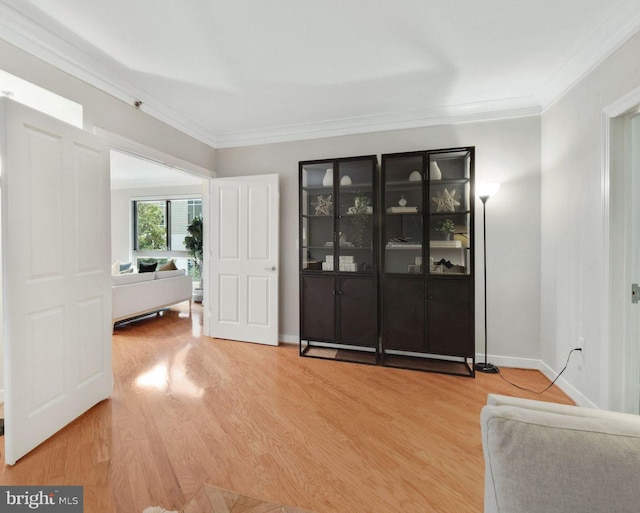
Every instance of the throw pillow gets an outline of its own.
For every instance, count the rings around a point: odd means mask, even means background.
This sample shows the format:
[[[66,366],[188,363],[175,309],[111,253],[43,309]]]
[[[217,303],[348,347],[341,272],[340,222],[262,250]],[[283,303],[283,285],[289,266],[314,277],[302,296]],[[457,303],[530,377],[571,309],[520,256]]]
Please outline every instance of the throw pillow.
[[[138,268],[139,273],[151,272],[155,272],[157,266],[157,262],[151,263],[152,264],[147,264],[143,262],[140,262]]]
[[[159,271],[164,271],[177,270],[174,260],[170,260],[170,261],[161,266],[158,270]]]
[[[126,263],[120,263],[119,266],[119,272],[121,273],[126,272],[131,268],[132,264],[132,262],[128,262]]]
[[[116,275],[119,274],[120,270],[120,266],[118,261],[114,261],[112,264],[111,269],[111,273],[112,275]]]

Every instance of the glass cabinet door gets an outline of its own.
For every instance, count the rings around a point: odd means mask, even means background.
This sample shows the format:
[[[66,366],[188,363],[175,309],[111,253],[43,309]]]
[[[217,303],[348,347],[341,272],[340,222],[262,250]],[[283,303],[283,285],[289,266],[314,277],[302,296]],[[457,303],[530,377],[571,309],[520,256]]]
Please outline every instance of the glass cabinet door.
[[[334,163],[330,162],[303,165],[301,173],[301,266],[301,270],[333,271],[334,261],[334,208],[335,196],[333,191]]]
[[[427,272],[431,274],[454,274],[463,275],[471,273],[470,243],[471,161],[471,153],[467,150],[437,153],[430,153],[428,158],[429,168],[428,206],[429,218],[428,235],[429,239]]]
[[[348,272],[373,274],[376,270],[376,190],[377,160],[373,157],[357,157],[322,162],[302,163],[300,196],[301,206],[301,270],[306,271]]]
[[[338,195],[336,260],[337,270],[341,272],[373,273],[375,268],[374,231],[376,225],[374,221],[375,195],[374,179],[375,167],[370,159],[364,160],[351,159],[338,162],[336,177],[338,181],[337,190]]]
[[[423,192],[425,169],[425,153],[418,153],[383,156],[383,181],[384,185],[383,200],[383,219],[384,273],[414,274],[423,272],[423,218],[424,214],[423,199]]]

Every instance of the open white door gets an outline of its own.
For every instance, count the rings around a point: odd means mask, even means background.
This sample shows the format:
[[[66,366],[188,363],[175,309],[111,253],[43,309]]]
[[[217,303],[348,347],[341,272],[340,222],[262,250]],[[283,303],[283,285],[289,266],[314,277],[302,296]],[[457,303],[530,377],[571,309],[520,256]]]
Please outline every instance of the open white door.
[[[209,273],[205,285],[205,293],[210,300],[205,300],[207,322],[204,333],[212,337],[274,345],[278,345],[278,309],[279,203],[278,174],[243,177],[211,179],[208,219],[209,251]]]
[[[110,394],[113,386],[111,359],[110,219],[109,153],[107,145],[98,137],[6,99],[0,101],[0,137],[2,213],[3,337],[5,401],[5,461],[12,464],[64,426]]]

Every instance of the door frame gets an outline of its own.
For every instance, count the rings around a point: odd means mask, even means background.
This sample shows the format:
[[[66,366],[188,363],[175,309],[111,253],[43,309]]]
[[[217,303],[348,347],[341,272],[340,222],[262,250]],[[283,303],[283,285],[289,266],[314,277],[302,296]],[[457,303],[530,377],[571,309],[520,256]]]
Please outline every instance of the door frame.
[[[603,407],[618,411],[640,413],[640,344],[637,338],[637,329],[632,329],[632,323],[640,314],[631,308],[631,262],[633,234],[631,185],[634,172],[640,177],[640,172],[632,168],[630,139],[631,133],[631,119],[638,114],[640,103],[640,88],[637,88],[602,110],[601,210],[603,219],[602,228],[602,275],[601,344],[600,357],[603,379],[601,389],[600,403]]]

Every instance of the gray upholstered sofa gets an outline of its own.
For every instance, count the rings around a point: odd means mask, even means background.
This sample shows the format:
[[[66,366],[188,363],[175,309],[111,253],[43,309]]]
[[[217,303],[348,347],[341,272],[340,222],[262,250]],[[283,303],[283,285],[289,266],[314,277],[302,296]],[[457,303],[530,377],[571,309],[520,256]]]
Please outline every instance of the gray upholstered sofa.
[[[485,513],[636,513],[640,511],[640,416],[495,395],[490,395],[481,415],[482,440],[485,460]]]

